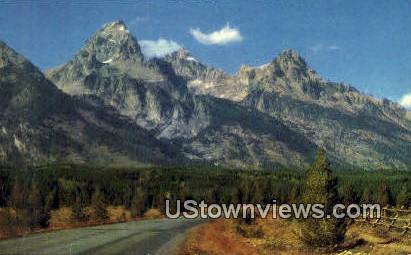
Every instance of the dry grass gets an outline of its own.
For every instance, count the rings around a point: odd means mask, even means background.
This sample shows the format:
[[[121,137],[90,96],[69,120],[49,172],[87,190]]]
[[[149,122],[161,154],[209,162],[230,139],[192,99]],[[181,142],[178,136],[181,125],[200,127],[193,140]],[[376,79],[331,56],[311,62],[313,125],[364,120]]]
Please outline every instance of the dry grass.
[[[103,222],[100,220],[95,220],[95,215],[94,210],[90,207],[86,207],[83,212],[88,220],[81,222],[75,220],[73,213],[72,208],[68,207],[63,207],[56,210],[52,210],[50,214],[49,224],[49,228],[40,228],[40,227],[33,229],[26,227],[22,227],[24,224],[20,221],[25,220],[19,218],[15,210],[11,208],[0,208],[0,239],[5,239],[13,237],[22,236],[32,233],[37,232],[53,231],[54,230],[91,226],[103,224],[108,224],[131,221],[132,219],[130,210],[127,209],[123,206],[107,206],[108,219]]]
[[[188,237],[181,251],[181,255],[198,254],[206,255],[239,254],[283,255],[316,254],[356,254],[354,255],[373,254],[379,255],[388,254],[411,254],[411,235],[401,237],[390,232],[382,233],[384,230],[355,225],[351,225],[347,232],[346,241],[342,245],[339,252],[335,252],[329,253],[324,250],[313,250],[308,247],[299,239],[298,234],[299,224],[297,221],[278,219],[259,219],[253,224],[249,226],[240,223],[236,220],[226,220],[220,219],[204,225],[199,228]],[[261,229],[263,236],[257,235],[254,237],[250,237],[249,233],[253,233],[256,229]]]
[[[239,235],[236,231],[236,223],[232,220],[216,220],[201,226],[194,232],[190,235],[184,244],[181,251],[181,255],[207,255],[205,254],[214,255],[232,254],[235,255],[253,255],[258,254],[256,247],[249,243],[247,239]]]
[[[258,219],[256,223],[257,225],[261,226],[264,233],[265,238],[261,239],[256,239],[252,241],[259,247],[260,254],[273,254],[277,255],[288,254],[314,254],[316,253],[307,248],[298,236],[298,223],[290,220],[278,219]]]
[[[31,230],[27,227],[23,227],[21,223],[21,219],[19,219],[16,211],[12,208],[0,208],[0,240],[12,237],[17,236],[23,235],[29,231]]]
[[[248,254],[252,255],[256,254],[271,255],[284,255],[316,254],[307,249],[294,233],[295,227],[291,221],[276,219],[277,220],[267,219],[258,219],[256,223],[248,226],[242,223],[240,224],[238,220],[231,220],[220,219],[211,222],[200,227],[188,237],[181,251],[181,255],[203,254],[214,255],[234,254],[237,255]],[[255,232],[258,228],[258,232],[262,231],[263,235],[249,235]]]
[[[109,206],[107,208],[108,218],[103,221],[96,219],[94,210],[90,207],[86,207],[83,212],[86,220],[81,222],[75,220],[72,208],[68,207],[62,207],[56,210],[50,211],[49,228],[37,228],[33,229],[26,227],[21,227],[25,224],[19,222],[25,219],[20,218],[15,210],[11,208],[0,208],[0,240],[19,236],[23,236],[32,233],[74,228],[92,226],[104,224],[110,224],[134,220],[131,216],[131,211],[123,206]],[[152,208],[145,213],[143,218],[152,219],[163,218],[164,216],[159,209]]]
[[[86,207],[84,210],[85,218],[90,220],[83,222],[79,222],[74,219],[72,209],[69,207],[63,207],[57,210],[53,210],[51,213],[50,224],[50,228],[54,229],[69,228],[83,226],[87,226],[99,224],[104,223],[111,223],[124,222],[132,220],[131,214],[130,210],[127,209],[123,206],[109,206],[107,208],[108,218],[105,222],[101,222],[94,220],[95,216],[94,210],[90,207]]]
[[[163,215],[160,210],[155,208],[152,208],[148,210],[144,213],[144,218],[149,219],[155,219],[162,218],[163,216]]]
[[[351,225],[347,232],[346,239],[347,242],[352,242],[356,240],[361,240],[363,244],[351,249],[354,252],[366,252],[369,254],[381,255],[386,254],[411,254],[411,235],[400,236],[399,234],[393,231],[389,231],[385,228],[381,227],[372,227],[365,225],[353,224],[355,225]]]
[[[127,209],[123,206],[109,206],[107,209],[109,220],[109,222],[126,222],[132,220],[131,214],[130,210]]]
[[[63,207],[59,209],[51,211],[51,215],[49,223],[49,227],[53,229],[66,228],[71,226],[74,224],[73,219],[73,213],[71,208],[67,207]]]

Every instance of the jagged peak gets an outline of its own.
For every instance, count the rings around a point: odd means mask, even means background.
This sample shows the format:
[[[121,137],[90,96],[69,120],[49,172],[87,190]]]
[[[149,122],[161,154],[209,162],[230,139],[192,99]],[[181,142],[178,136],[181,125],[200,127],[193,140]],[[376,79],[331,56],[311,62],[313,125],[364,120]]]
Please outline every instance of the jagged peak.
[[[106,32],[115,31],[129,33],[129,32],[126,25],[125,24],[122,20],[117,20],[112,22],[104,24],[101,29],[102,32]]]
[[[301,58],[301,57],[298,51],[297,51],[293,49],[289,48],[290,49],[286,49],[282,51],[279,55],[279,56],[283,56],[291,58]]]
[[[295,67],[302,68],[313,73],[315,73],[316,72],[310,69],[309,69],[305,61],[297,51],[292,49],[286,49],[281,52],[270,62],[262,64],[258,66],[241,65],[237,73],[241,73],[250,71],[255,70],[261,70],[272,69],[275,65],[277,68],[284,69],[290,69],[290,67]]]
[[[171,53],[167,56],[165,57],[168,58],[183,60],[190,61],[194,62],[199,63],[199,61],[193,57],[189,51],[185,48],[182,48],[178,50]]]
[[[303,58],[296,50],[290,49],[286,49],[279,53],[277,57],[274,58],[273,62],[292,63],[299,64],[305,66],[307,66],[306,62]]]
[[[0,40],[0,68],[7,66],[11,64],[20,68],[25,69],[28,71],[33,72],[41,73],[39,69],[36,67],[28,60],[9,46],[4,42]]]
[[[280,53],[274,59],[269,66],[277,70],[277,72],[294,76],[296,76],[291,73],[297,73],[304,76],[319,80],[320,78],[314,70],[310,68],[305,60],[296,50],[290,49],[286,49]]]
[[[137,41],[128,30],[124,22],[119,20],[104,24],[102,28],[92,35],[79,55],[81,59],[84,56],[94,58],[98,61],[105,64],[108,64],[117,60],[125,60],[134,59],[140,61],[144,59],[144,58],[139,45]],[[92,54],[83,54],[85,51]]]
[[[184,59],[191,56],[190,52],[185,48],[181,48],[177,50],[170,53],[165,56],[165,58]]]
[[[185,58],[191,56],[191,54],[188,49],[184,48],[182,48],[174,52],[174,54],[177,54],[175,55],[181,58]]]
[[[19,56],[19,54],[10,47],[4,42],[0,40],[0,56],[4,57],[3,55],[7,54],[8,55]]]
[[[1,40],[0,41],[0,48],[3,48],[8,47],[6,43]]]
[[[124,22],[120,20],[117,20],[103,25],[100,30],[99,30],[92,36],[95,37],[99,37],[111,39],[115,38],[120,39],[123,41],[130,39],[132,39],[136,41],[130,33],[130,32]]]

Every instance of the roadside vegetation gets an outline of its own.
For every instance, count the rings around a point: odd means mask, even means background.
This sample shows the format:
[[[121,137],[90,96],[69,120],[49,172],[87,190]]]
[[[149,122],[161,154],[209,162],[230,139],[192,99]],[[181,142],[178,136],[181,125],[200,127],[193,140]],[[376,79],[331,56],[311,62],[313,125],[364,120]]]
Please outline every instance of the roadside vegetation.
[[[145,217],[150,218],[161,217],[164,213],[164,199],[174,200],[181,199],[204,200],[208,203],[271,203],[274,198],[279,203],[296,203],[304,200],[303,196],[307,177],[307,172],[285,169],[272,169],[257,171],[247,171],[231,169],[194,167],[131,168],[91,166],[68,164],[61,164],[38,167],[17,168],[6,166],[0,167],[0,238],[6,238],[38,231],[127,221]],[[344,202],[372,202],[406,207],[410,205],[411,173],[398,171],[377,171],[371,172],[352,170],[339,170],[334,172],[339,179],[332,188]]]
[[[384,215],[385,219],[390,219],[388,223],[384,225],[380,220],[369,222],[363,219],[359,225],[354,220],[329,218],[285,219],[260,218],[254,219],[221,219],[202,226],[187,238],[180,251],[180,255],[199,254],[207,255],[232,254],[346,254],[411,254],[411,237],[404,226],[403,233],[391,232],[389,228],[395,228],[393,219],[400,221],[397,213],[395,217]],[[383,205],[393,205],[395,200],[400,210],[388,209],[383,212],[411,212],[404,209],[409,206],[409,190],[402,187],[394,197],[390,188],[383,181],[378,185],[375,194],[372,198],[365,190],[366,198],[358,196],[352,183],[343,187],[342,192],[338,193],[337,179],[333,174],[327,161],[325,151],[320,151],[316,160],[306,174],[305,179],[300,187],[302,194],[293,199],[306,204],[319,203],[325,206],[324,211],[327,215],[331,215],[333,205],[340,203],[357,203],[361,200],[367,203],[371,199]],[[403,215],[407,219],[408,227],[411,222],[411,215]]]
[[[319,254],[360,255],[369,254],[378,255],[397,254],[399,255],[411,253],[411,238],[406,236],[400,236],[399,234],[384,227],[372,227],[365,225],[352,224],[348,226],[344,241],[336,247],[326,248],[313,247],[308,245],[300,238],[298,232],[301,228],[301,223],[295,220],[277,219],[266,219],[258,218],[252,225],[246,226],[237,220],[231,219],[226,220],[224,219],[215,220],[201,226],[190,234],[182,246],[180,251],[180,255],[191,255],[195,254],[208,255],[224,255],[228,254],[249,255],[284,255]],[[259,234],[254,236],[249,234],[257,232],[254,231],[259,228]],[[241,226],[242,230],[240,232],[238,226]],[[244,231],[249,231],[245,236]]]

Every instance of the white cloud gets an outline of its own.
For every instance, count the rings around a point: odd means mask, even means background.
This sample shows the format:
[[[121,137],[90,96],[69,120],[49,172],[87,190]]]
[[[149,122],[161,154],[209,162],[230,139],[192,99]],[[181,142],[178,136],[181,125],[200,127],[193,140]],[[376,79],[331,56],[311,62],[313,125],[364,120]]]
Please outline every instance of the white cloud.
[[[167,40],[161,38],[155,41],[151,40],[143,40],[139,41],[142,51],[145,56],[149,58],[154,57],[162,57],[168,54],[178,50],[182,48],[182,46],[178,44],[178,43],[171,40]]]
[[[407,93],[409,94],[406,94],[401,98],[399,103],[406,108],[411,109],[411,93]]]
[[[239,42],[243,40],[243,38],[239,30],[240,29],[229,27],[231,26],[227,23],[224,27],[219,30],[209,33],[204,33],[198,28],[195,29],[191,28],[190,30],[190,34],[199,42],[206,45],[224,45],[236,42]]]
[[[340,50],[340,47],[336,45],[332,44],[333,45],[325,45],[321,43],[315,45],[311,47],[310,46],[310,50],[315,53],[317,53],[321,51],[333,51]]]

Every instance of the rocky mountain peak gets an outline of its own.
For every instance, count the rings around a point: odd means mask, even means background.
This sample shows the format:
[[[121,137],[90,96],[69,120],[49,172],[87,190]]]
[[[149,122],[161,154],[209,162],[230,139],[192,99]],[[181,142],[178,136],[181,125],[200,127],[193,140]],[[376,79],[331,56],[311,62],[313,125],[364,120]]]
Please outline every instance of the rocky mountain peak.
[[[108,64],[112,62],[134,60],[140,61],[144,58],[137,40],[131,35],[123,21],[115,21],[105,25],[90,38],[80,53],[80,56],[90,58],[104,64]]]
[[[0,68],[4,68],[4,67],[12,65],[16,67],[19,67],[23,69],[28,69],[25,71],[37,71],[37,69],[23,57],[12,49],[5,43],[1,41],[0,42]]]
[[[291,49],[287,49],[280,53],[271,63],[268,67],[274,73],[275,77],[279,78],[283,77],[289,81],[287,82],[299,82],[313,80],[318,80],[320,79],[317,75],[315,71],[308,66],[306,62],[297,51]]]
[[[56,96],[57,90],[54,85],[47,81],[41,71],[25,58],[5,44],[6,43],[0,41],[0,117],[7,116],[7,117],[14,116],[11,118],[23,118],[30,119],[31,117],[35,118],[43,113],[43,106],[53,103],[58,100]]]
[[[122,31],[126,33],[129,33],[125,24],[122,20],[117,20],[103,25],[102,28],[102,30],[107,32],[114,31],[120,32]]]
[[[209,69],[207,66],[201,63],[191,55],[189,51],[184,48],[179,49],[179,50],[165,56],[164,59],[165,61],[170,63],[172,67],[176,74],[188,80],[202,79],[206,76]]]
[[[275,79],[283,77],[291,81],[295,80],[299,80],[307,78],[311,78],[315,79],[317,78],[314,70],[310,69],[306,62],[300,55],[298,52],[292,49],[288,49],[283,51],[279,54],[269,63],[254,67],[243,65],[240,68],[237,75],[242,76],[251,76],[252,79],[264,78],[271,77]]]
[[[177,57],[179,58],[183,58],[184,59],[191,56],[190,52],[185,48],[181,48],[181,49],[172,53],[173,54]]]
[[[277,58],[280,59],[288,60],[292,60],[297,62],[304,61],[300,54],[295,50],[293,49],[285,49],[279,54]]]
[[[0,40],[0,71],[5,68],[3,78],[0,73],[0,82],[5,79],[11,73],[15,73],[16,70],[22,71],[23,74],[29,74],[41,80],[43,76],[42,72],[29,61],[11,48],[5,43]]]
[[[174,52],[173,52],[165,57],[165,60],[169,62],[181,61],[186,62],[184,61],[188,61],[195,64],[201,64],[198,60],[193,57],[189,51],[185,48],[182,48],[178,50]]]
[[[283,51],[272,61],[272,65],[282,69],[282,70],[286,72],[295,69],[297,69],[304,72],[309,70],[309,68],[306,62],[297,51],[290,49],[288,49]]]
[[[242,65],[237,73],[237,77],[241,80],[240,81],[247,84],[247,86],[253,83],[271,85],[263,87],[270,88],[275,84],[277,86],[291,88],[295,85],[300,85],[301,83],[313,80],[319,80],[314,70],[310,69],[303,58],[301,57],[299,53],[291,49],[287,49],[282,52],[276,57],[274,58],[272,62],[255,67],[251,67],[246,65]]]

